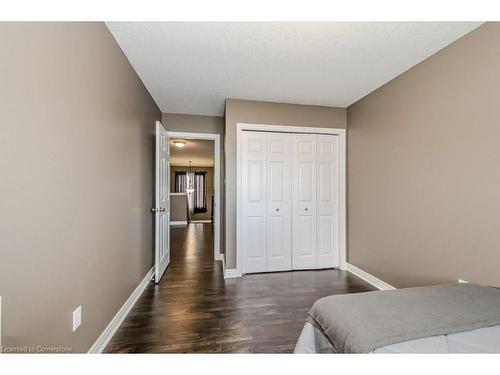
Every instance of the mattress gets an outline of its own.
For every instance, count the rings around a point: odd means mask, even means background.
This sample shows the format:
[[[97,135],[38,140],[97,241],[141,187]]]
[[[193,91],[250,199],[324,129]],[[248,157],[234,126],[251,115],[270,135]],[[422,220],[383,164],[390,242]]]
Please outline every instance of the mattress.
[[[464,332],[429,337],[407,341],[385,346],[376,349],[370,353],[500,353],[500,325],[476,329]],[[296,345],[294,353],[336,353],[333,347],[322,332],[310,323],[306,322]]]

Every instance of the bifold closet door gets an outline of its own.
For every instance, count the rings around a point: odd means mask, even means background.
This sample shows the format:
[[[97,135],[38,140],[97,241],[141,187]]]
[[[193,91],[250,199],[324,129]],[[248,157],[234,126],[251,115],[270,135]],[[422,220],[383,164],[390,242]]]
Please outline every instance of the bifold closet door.
[[[335,135],[261,132],[244,131],[242,135],[241,184],[241,240],[240,245],[243,249],[244,273],[281,271],[296,269],[330,268],[339,266],[339,162],[339,137]]]
[[[241,169],[242,176],[241,180],[242,186],[242,219],[241,234],[242,236],[241,245],[244,249],[244,254],[245,272],[249,273],[256,272],[265,272],[267,268],[267,191],[267,134],[262,132],[243,132],[242,137],[242,147],[243,155]]]
[[[316,148],[316,135],[312,134],[291,134],[292,142],[292,269],[311,269],[317,267],[317,235],[316,184],[317,175],[316,160],[317,155]]]
[[[316,135],[317,165],[317,268],[331,268],[340,266],[339,253],[339,157],[339,137],[332,135]]]
[[[267,271],[282,271],[291,269],[291,155],[291,139],[290,134],[284,133],[267,133],[267,140],[267,229]]]

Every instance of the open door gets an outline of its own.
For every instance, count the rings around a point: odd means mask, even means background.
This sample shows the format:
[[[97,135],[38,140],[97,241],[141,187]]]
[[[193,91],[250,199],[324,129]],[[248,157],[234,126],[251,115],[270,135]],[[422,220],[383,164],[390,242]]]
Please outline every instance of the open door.
[[[155,214],[155,283],[159,283],[170,261],[170,160],[169,137],[167,132],[160,122],[156,121],[156,150],[155,163],[156,167],[155,180],[155,208],[152,209]]]

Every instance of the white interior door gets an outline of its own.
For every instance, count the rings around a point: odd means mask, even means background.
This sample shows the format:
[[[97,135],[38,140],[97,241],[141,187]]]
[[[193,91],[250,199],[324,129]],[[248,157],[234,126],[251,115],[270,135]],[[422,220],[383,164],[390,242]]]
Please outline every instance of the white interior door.
[[[334,135],[317,135],[317,232],[317,268],[331,268],[340,266],[339,251],[339,148],[339,137]]]
[[[160,122],[156,121],[156,150],[155,163],[156,167],[155,180],[155,207],[153,210],[155,213],[155,282],[158,283],[163,275],[170,261],[170,160],[169,137],[167,132]]]
[[[267,271],[282,271],[291,269],[291,139],[290,134],[282,133],[268,133],[267,138],[267,247]]]
[[[316,223],[317,219],[316,206],[316,176],[317,172],[316,161],[316,134],[292,134],[292,243],[292,269],[309,269],[317,267],[317,247]]]
[[[241,180],[242,184],[242,240],[241,242],[244,249],[244,272],[250,273],[255,272],[266,272],[267,240],[267,219],[266,215],[267,203],[266,183],[267,175],[266,165],[267,157],[267,134],[260,132],[243,132],[242,137],[242,147],[243,155],[241,169],[242,176]]]

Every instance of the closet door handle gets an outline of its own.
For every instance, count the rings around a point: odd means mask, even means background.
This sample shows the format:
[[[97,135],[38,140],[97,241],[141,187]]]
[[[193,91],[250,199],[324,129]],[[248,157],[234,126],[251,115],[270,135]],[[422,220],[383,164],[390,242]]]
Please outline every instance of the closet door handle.
[[[274,211],[279,212],[279,208],[275,208],[277,209]]]
[[[305,211],[308,211],[308,208],[306,206]]]

